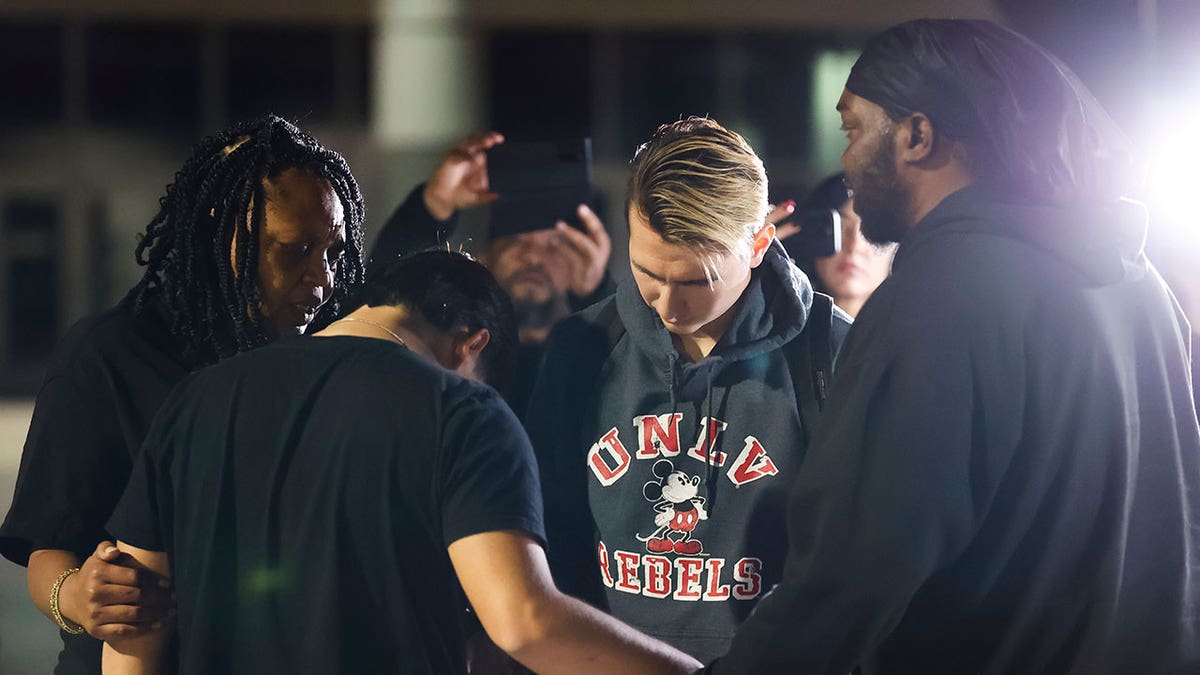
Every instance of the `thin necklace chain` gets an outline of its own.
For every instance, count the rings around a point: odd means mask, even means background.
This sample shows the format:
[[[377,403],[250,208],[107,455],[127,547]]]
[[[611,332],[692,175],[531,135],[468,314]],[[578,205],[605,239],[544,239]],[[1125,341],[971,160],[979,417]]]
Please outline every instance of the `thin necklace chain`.
[[[405,340],[396,333],[385,326],[375,322],[359,318],[351,317],[345,317],[334,322],[335,323],[346,321],[358,322],[372,326],[385,332],[398,343],[407,348],[408,346]]]

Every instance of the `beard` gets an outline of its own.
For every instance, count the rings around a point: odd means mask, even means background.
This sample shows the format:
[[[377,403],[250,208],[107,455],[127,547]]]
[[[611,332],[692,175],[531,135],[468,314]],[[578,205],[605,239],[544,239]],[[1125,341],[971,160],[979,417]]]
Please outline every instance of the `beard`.
[[[522,329],[535,329],[546,328],[570,313],[565,293],[556,288],[549,273],[540,265],[530,264],[513,271],[498,282],[511,299],[518,327]]]
[[[866,164],[855,171],[846,170],[847,178],[853,193],[854,209],[861,219],[861,231],[867,240],[876,245],[881,245],[899,242],[908,229],[904,214],[908,212],[908,195],[900,184],[892,154],[892,130],[880,137],[879,143]]]
[[[552,297],[545,300],[520,299],[512,298],[515,318],[519,329],[533,329],[548,328],[569,313],[564,297]]]

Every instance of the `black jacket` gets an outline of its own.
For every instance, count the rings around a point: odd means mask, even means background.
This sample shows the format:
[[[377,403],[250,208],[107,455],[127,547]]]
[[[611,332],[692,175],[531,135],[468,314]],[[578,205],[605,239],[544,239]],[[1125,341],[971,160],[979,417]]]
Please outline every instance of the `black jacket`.
[[[789,555],[784,580],[744,625],[715,673],[847,673],[857,664],[879,673],[1175,673],[1200,671],[1200,432],[1189,392],[1187,327],[1176,301],[1142,253],[1146,216],[1138,205],[1074,212],[1003,202],[970,187],[948,197],[916,226],[898,252],[891,275],[862,310],[839,358],[838,378],[788,506]]]

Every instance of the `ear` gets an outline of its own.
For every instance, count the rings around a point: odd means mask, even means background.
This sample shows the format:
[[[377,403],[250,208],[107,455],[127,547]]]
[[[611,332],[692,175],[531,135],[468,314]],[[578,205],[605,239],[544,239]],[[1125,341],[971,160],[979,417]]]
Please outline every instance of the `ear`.
[[[643,485],[643,495],[646,500],[651,502],[658,501],[662,495],[662,489],[660,484],[651,480]]]
[[[926,159],[933,154],[935,142],[935,133],[932,123],[924,113],[916,112],[899,121],[895,136],[899,157],[906,163],[918,163]]]
[[[472,332],[462,328],[452,339],[451,365],[453,370],[464,377],[471,379],[479,379],[476,375],[476,365],[483,350],[490,341],[490,334],[487,329],[482,328]]]
[[[672,462],[666,459],[660,459],[652,466],[652,473],[661,480],[670,474],[674,469]]]
[[[760,265],[771,243],[774,239],[776,229],[774,224],[767,223],[755,233],[752,245],[750,264],[750,268],[755,268]]]

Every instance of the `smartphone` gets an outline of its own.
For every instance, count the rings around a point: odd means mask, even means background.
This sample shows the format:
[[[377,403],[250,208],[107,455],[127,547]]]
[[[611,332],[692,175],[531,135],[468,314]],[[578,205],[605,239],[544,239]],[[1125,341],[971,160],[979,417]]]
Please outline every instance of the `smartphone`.
[[[553,227],[556,221],[562,220],[577,228],[583,227],[576,214],[577,206],[592,200],[592,158],[590,137],[570,140],[503,143],[489,150],[487,156],[490,189],[500,195],[490,208],[490,236],[494,238]]]
[[[830,209],[812,209],[799,212],[783,222],[793,222],[801,228],[798,232],[781,241],[791,257],[798,261],[812,260],[835,255],[841,248],[842,223],[839,211]]]

